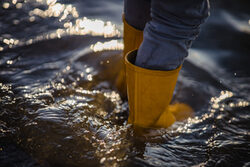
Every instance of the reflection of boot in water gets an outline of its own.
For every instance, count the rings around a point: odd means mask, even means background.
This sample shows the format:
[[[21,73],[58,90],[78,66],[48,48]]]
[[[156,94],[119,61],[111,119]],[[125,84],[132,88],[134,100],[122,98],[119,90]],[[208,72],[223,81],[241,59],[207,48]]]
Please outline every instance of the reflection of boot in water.
[[[116,87],[118,90],[122,98],[126,98],[127,94],[126,84],[125,71],[124,57],[128,52],[133,50],[138,49],[142,41],[143,37],[143,31],[137,29],[133,27],[128,24],[123,16],[124,33],[123,35],[124,47],[122,63],[122,67],[120,72],[116,80]]]
[[[128,91],[129,109],[129,117],[128,122],[136,126],[147,128],[166,128],[170,126],[177,120],[182,120],[192,115],[193,109],[185,104],[179,104],[169,105],[174,91],[177,79],[181,66],[174,70],[168,71],[152,70],[139,67],[134,65],[135,60],[137,51],[133,51],[126,55],[125,59],[126,69],[126,78]]]

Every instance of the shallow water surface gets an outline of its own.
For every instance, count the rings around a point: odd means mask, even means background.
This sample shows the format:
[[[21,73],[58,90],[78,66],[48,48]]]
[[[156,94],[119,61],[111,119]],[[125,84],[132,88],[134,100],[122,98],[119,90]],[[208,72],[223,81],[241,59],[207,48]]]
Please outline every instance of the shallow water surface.
[[[2,0],[0,4],[0,128],[0,166],[120,166],[250,166],[250,113],[250,83],[249,54],[250,28],[249,24],[250,14],[247,8],[249,4],[246,0],[236,1],[211,1],[212,11],[208,23],[204,25],[200,36],[194,44],[180,74],[174,95],[173,102],[184,102],[190,105],[195,111],[195,115],[182,122],[176,122],[170,129],[147,130],[139,134],[126,121],[128,117],[128,105],[126,100],[122,100],[114,86],[115,78],[120,69],[121,54],[123,49],[121,16],[122,10],[122,1],[109,0],[104,2],[100,0],[96,1],[38,0]]]

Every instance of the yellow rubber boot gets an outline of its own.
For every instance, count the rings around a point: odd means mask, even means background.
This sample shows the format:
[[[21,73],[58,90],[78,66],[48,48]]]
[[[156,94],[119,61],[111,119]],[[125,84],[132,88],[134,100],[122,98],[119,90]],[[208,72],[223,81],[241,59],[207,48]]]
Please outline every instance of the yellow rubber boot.
[[[125,56],[128,52],[133,50],[138,49],[143,39],[143,31],[137,29],[133,27],[128,24],[123,15],[123,24],[124,28],[123,37],[124,46],[122,63],[122,67],[116,80],[116,86],[122,97],[126,97],[127,95],[126,83],[125,70],[124,60]]]
[[[176,104],[171,107],[169,106],[175,87],[177,79],[181,66],[175,70],[169,71],[151,70],[139,67],[134,65],[137,50],[127,53],[125,58],[126,70],[126,77],[128,93],[129,110],[129,114],[128,123],[141,127],[148,128],[166,128],[170,126],[177,120],[180,120],[174,115],[178,116],[179,110],[185,109],[189,112],[182,112],[184,113],[192,113],[192,108],[184,104]],[[187,114],[189,116],[191,115]]]

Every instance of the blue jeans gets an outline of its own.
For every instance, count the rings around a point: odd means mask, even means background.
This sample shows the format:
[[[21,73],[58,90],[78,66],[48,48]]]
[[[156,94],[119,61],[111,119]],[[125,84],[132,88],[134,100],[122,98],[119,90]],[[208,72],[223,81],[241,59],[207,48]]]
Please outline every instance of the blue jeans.
[[[173,70],[180,66],[188,55],[188,50],[200,31],[200,26],[206,19],[209,15],[209,0],[124,0],[124,9],[125,19],[131,26],[144,31],[142,44],[139,48],[135,64],[140,67],[157,70]]]

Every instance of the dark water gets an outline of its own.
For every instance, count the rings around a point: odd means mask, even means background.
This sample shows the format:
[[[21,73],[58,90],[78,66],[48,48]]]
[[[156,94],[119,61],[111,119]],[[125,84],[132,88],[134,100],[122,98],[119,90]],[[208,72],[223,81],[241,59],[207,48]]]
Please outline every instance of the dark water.
[[[122,1],[109,0],[103,1],[57,0],[14,0],[10,1],[2,0],[0,6],[0,166],[131,166],[250,166],[250,67],[250,21],[249,2],[245,0],[236,1],[230,0],[212,1],[211,17],[203,28],[200,36],[194,44],[189,56],[180,74],[173,101],[189,103],[195,110],[195,116],[182,122],[176,122],[170,129],[148,130],[142,135],[138,135],[131,126],[125,123],[128,116],[128,104],[122,100],[113,85],[114,79],[119,69],[119,63],[123,46],[121,28]]]

